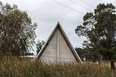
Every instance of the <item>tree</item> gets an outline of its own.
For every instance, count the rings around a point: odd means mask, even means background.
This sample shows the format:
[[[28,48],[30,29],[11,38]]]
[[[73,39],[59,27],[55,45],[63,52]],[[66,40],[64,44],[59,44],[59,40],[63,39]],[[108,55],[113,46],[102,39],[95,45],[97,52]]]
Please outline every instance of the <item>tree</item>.
[[[100,46],[94,42],[92,42],[84,41],[83,44],[84,51],[85,49],[87,51],[87,55],[90,56],[89,59],[90,60],[94,62],[98,61],[98,62],[100,66],[100,56],[99,52],[97,48]]]
[[[108,60],[110,61],[111,65],[111,69],[115,70],[113,69],[115,69],[114,63],[116,58],[116,23],[115,25],[116,17],[115,10],[115,6],[114,6],[111,4],[103,5],[105,4],[99,4],[101,5],[97,6],[97,9],[95,9],[96,18],[97,22],[95,26],[97,31],[98,31],[98,34],[103,38],[100,40],[100,44],[101,48],[99,50],[100,54],[102,55],[103,59]]]
[[[99,42],[101,38],[99,36],[97,33],[97,31],[95,29],[95,25],[97,21],[96,22],[95,17],[93,13],[88,13],[83,17],[84,23],[83,21],[83,25],[76,26],[78,27],[75,29],[76,34],[79,36],[84,36],[88,39],[85,41],[84,40],[83,46],[85,50],[89,53],[89,55],[93,56],[95,59],[96,57],[100,65],[100,58],[99,51],[98,50],[100,46],[99,47]]]
[[[116,32],[116,27],[115,20],[116,22],[115,6],[114,6],[111,4],[106,4],[108,5],[103,4],[99,4],[95,10],[94,9],[94,13],[88,13],[84,16],[83,20],[84,19],[83,25],[78,26],[75,30],[76,34],[78,34],[80,36],[86,36],[88,40],[87,41],[89,42],[84,43],[86,49],[90,52],[92,52],[92,54],[96,54],[98,57],[99,62],[100,60],[100,56],[101,54],[104,60],[109,60],[111,63],[111,69],[115,69],[114,65],[116,53],[115,49],[116,45],[116,36],[115,38]]]
[[[35,31],[35,30],[37,26],[35,22],[32,26],[32,24],[31,19],[25,11],[20,11],[15,4],[14,6],[13,4],[13,7],[7,3],[6,5],[3,5],[1,1],[0,3],[0,51],[5,54],[5,53],[10,52],[13,54],[11,55],[20,56],[18,55],[23,54],[27,52],[31,49],[35,42],[34,40],[36,36]]]
[[[91,60],[92,61],[91,57],[93,56],[89,55],[89,53],[85,50],[81,48],[75,48],[76,51],[82,60],[83,60],[85,56],[86,60],[90,61]]]
[[[85,50],[84,50],[81,48],[75,48],[76,51],[82,60],[84,60],[85,57],[86,59],[86,54]]]
[[[75,49],[79,56],[83,56],[83,54],[86,52],[81,48],[75,48]],[[83,58],[84,57],[82,57],[82,58]]]
[[[25,56],[34,55],[33,53],[28,53],[28,52],[24,54]]]
[[[37,55],[42,48],[45,43],[44,41],[39,42],[41,41],[39,39],[36,45],[36,47],[37,49],[36,51]]]

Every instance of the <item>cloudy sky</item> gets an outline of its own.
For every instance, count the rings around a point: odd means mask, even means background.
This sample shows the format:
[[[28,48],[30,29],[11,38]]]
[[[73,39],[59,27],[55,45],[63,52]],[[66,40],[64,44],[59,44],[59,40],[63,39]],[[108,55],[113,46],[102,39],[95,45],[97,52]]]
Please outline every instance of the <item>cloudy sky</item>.
[[[82,45],[83,41],[87,38],[83,37],[79,37],[75,34],[75,30],[77,26],[82,24],[83,22],[83,16],[88,12],[93,12],[93,11],[99,3],[103,3],[108,4],[106,3],[111,3],[115,6],[116,5],[116,1],[114,0],[2,0],[0,1],[4,4],[9,3],[11,5],[16,4],[21,11],[26,11],[31,18],[33,23],[36,22],[38,26],[36,30],[36,36],[37,34],[36,43],[38,39],[39,40],[43,40],[46,41],[49,36],[56,25],[58,21],[59,21],[64,30],[73,46],[74,47],[78,47],[82,48]],[[36,46],[34,46],[34,51],[36,51]],[[37,52],[32,52],[35,53]]]

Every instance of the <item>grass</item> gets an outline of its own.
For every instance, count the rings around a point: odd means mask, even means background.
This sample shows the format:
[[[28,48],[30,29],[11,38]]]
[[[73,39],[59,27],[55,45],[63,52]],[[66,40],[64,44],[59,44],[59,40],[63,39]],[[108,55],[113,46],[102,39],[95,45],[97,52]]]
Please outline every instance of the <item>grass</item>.
[[[40,61],[36,60],[33,62],[25,60],[20,60],[16,58],[12,58],[8,60],[4,59],[0,62],[0,77],[116,77],[116,71],[112,71],[108,66],[103,66],[99,67],[99,65],[95,63],[82,63],[84,64],[78,63],[69,63],[65,64],[67,63],[60,64],[56,63],[48,65],[49,64],[41,63]]]
[[[111,64],[109,63],[103,63],[102,65],[106,66],[111,67]],[[116,63],[113,64],[116,66]]]

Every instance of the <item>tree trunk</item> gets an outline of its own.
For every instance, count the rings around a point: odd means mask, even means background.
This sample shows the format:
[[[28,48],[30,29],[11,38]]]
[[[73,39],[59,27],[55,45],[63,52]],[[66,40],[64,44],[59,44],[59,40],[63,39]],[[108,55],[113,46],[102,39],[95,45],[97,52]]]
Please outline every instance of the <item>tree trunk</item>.
[[[114,62],[112,61],[110,61],[111,65],[111,70],[115,70]]]
[[[98,59],[99,67],[101,65],[100,56],[98,53]]]
[[[98,60],[99,66],[101,66],[101,62],[99,57]]]

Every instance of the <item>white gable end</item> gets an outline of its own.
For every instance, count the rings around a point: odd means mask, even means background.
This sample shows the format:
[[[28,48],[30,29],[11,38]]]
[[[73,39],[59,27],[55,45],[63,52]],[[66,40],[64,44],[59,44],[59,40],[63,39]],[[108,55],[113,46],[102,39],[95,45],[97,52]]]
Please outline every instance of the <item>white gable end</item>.
[[[76,60],[73,54],[67,44],[65,40],[64,39],[64,38],[58,28],[55,33],[54,34],[54,35],[51,39],[49,43],[41,56],[40,59],[43,60],[51,61],[56,62],[61,62],[72,61],[76,61]]]
[[[41,60],[55,62],[74,62],[75,61],[82,62],[80,58],[73,48],[66,35],[61,27],[59,23],[58,23],[50,36],[44,46],[38,54],[38,58]]]

